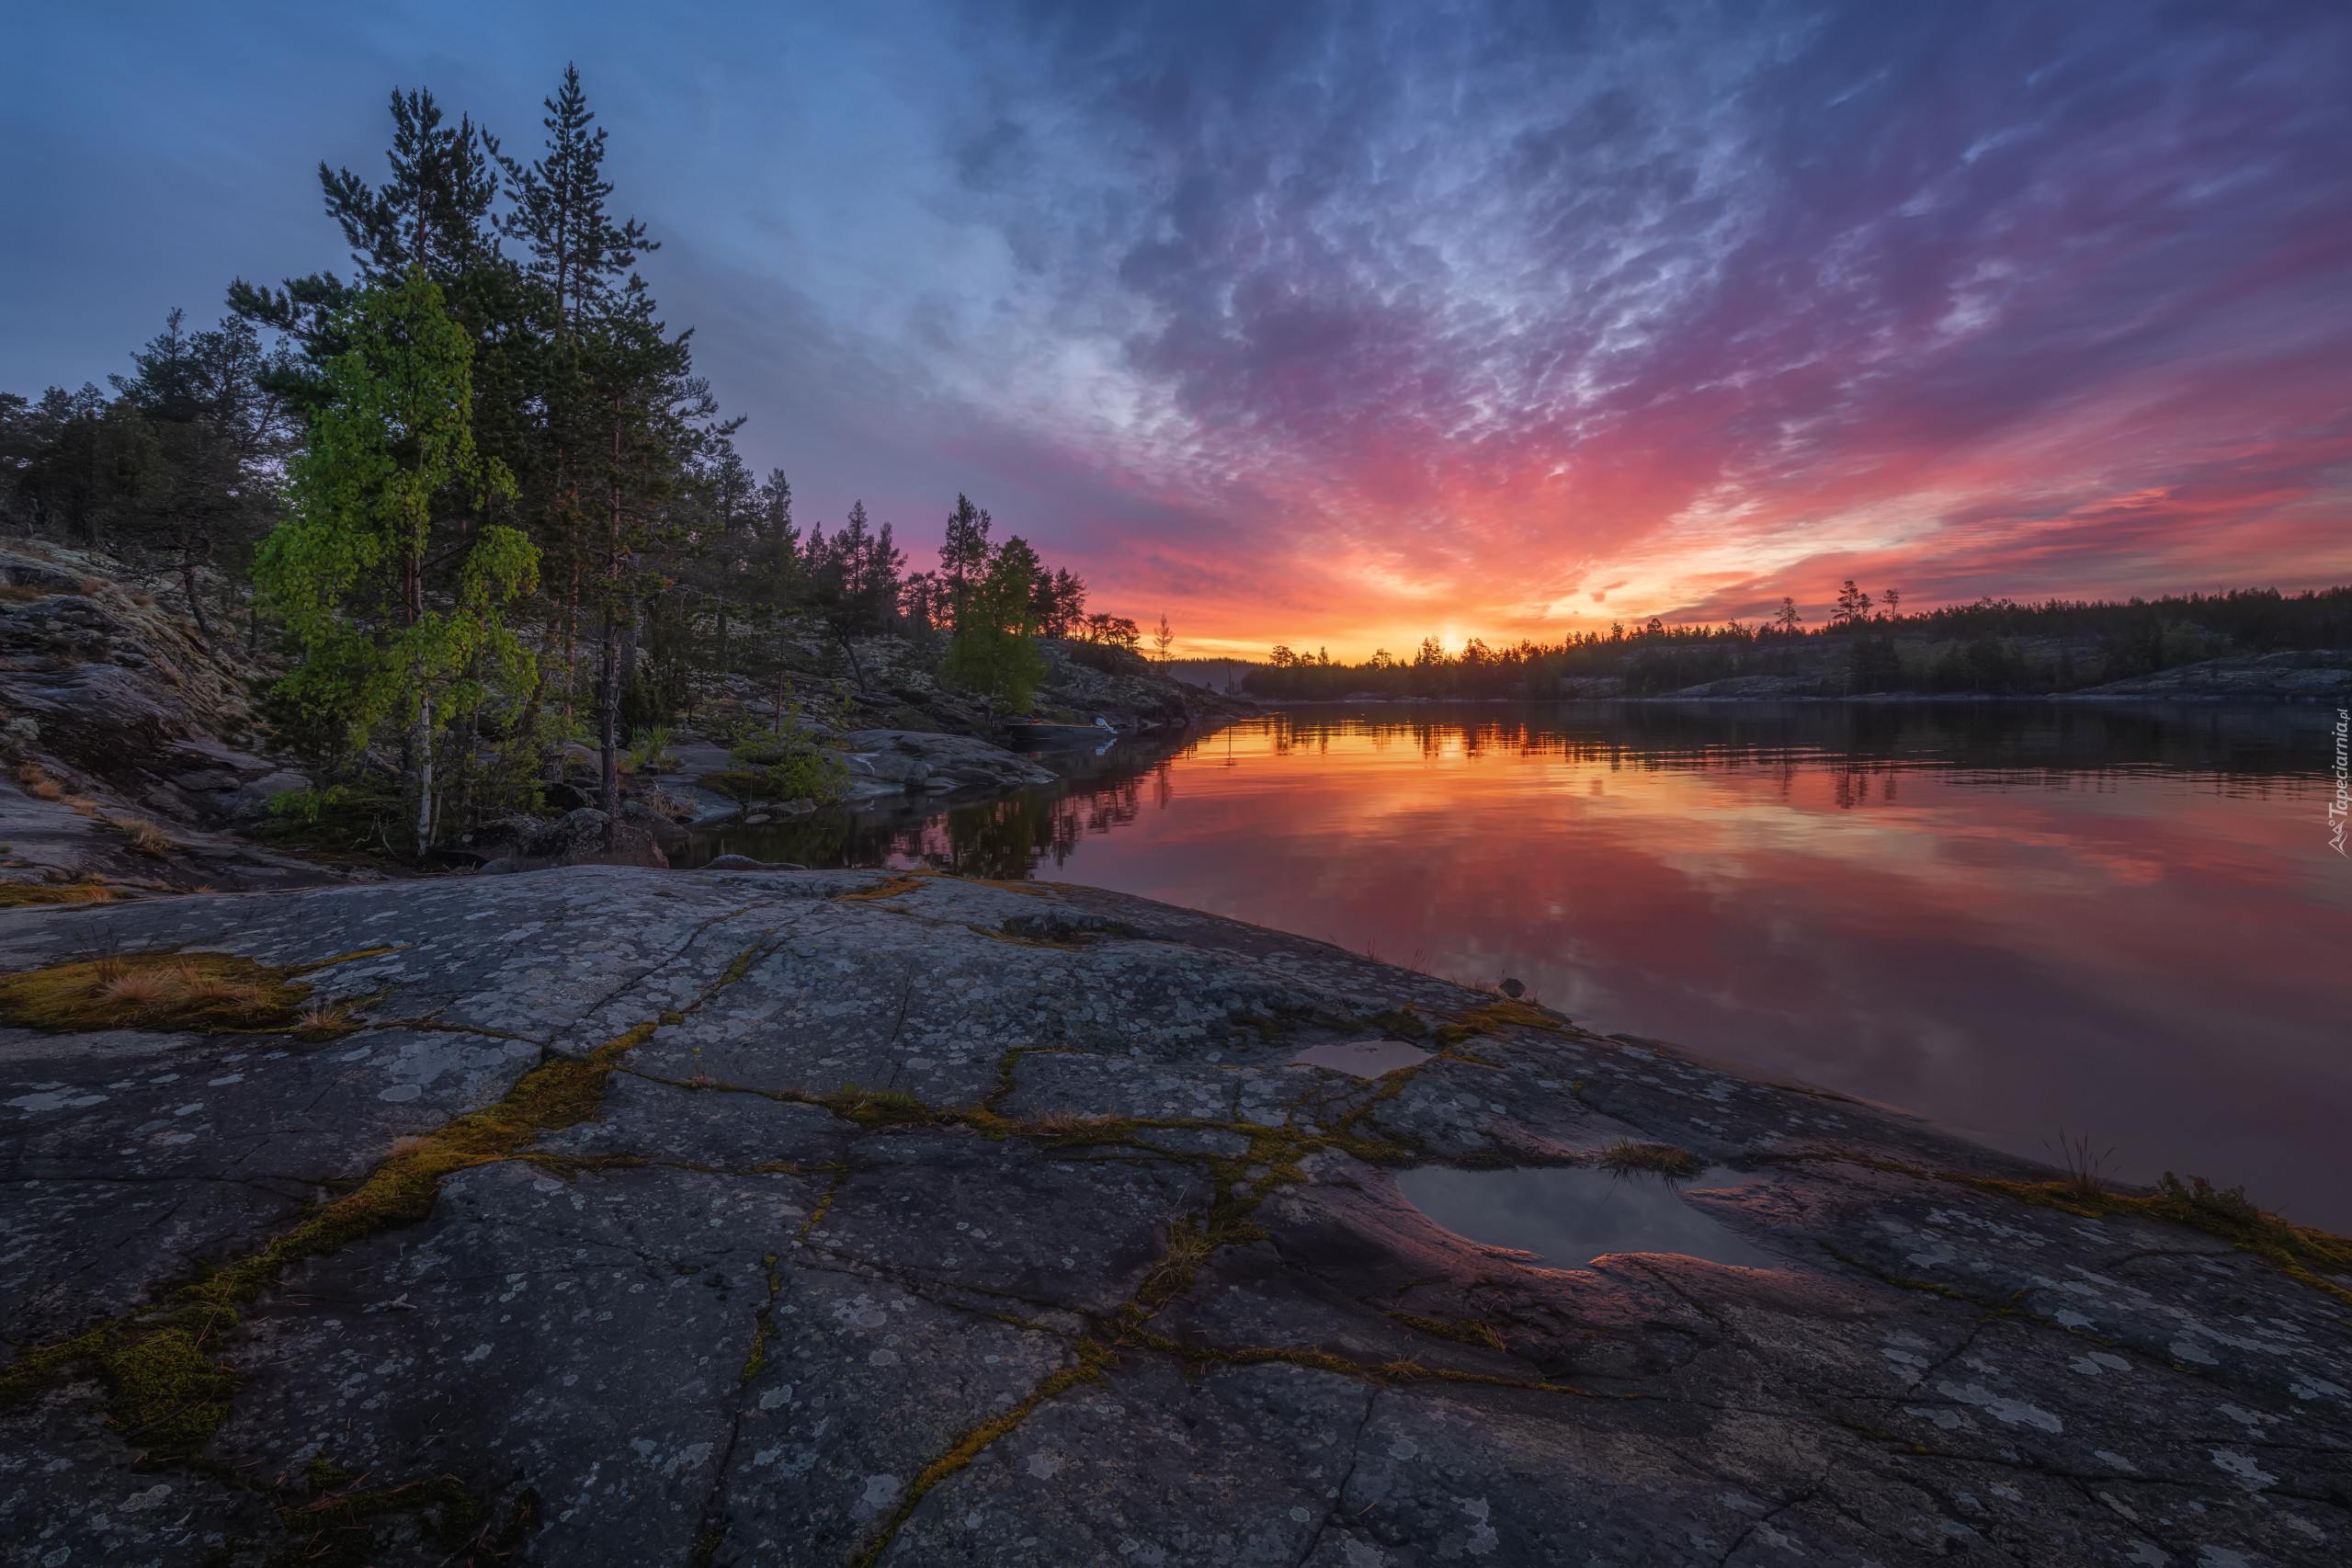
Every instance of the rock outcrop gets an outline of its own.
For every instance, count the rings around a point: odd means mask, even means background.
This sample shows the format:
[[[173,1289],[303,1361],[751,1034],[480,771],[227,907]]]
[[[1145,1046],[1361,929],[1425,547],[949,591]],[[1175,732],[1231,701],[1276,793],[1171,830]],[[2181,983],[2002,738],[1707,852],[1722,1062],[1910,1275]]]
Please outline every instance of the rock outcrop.
[[[876,729],[854,732],[847,738],[852,782],[872,786],[857,793],[915,792],[943,793],[968,789],[1001,790],[1055,781],[1056,775],[1002,747],[973,737],[950,733]]]
[[[2028,1563],[2339,1563],[2352,1526],[2352,1278],[2039,1183],[2051,1176],[1901,1116],[1656,1043],[1597,1038],[1554,1014],[1243,924],[1087,890],[852,872],[689,873],[587,867],[533,875],[10,915],[0,926],[1,1025],[90,988],[95,955],[225,952],[312,998],[300,1033],[171,1033],[169,1011],[116,1013],[81,1034],[6,1028],[0,1551],[13,1563],[1059,1564],[1915,1564],[1977,1552]],[[1551,1268],[1439,1230],[1402,1199],[1392,1167],[1588,1162],[1621,1139],[1670,1143],[1737,1176],[1687,1199],[1775,1261],[1756,1269],[1655,1251]],[[1376,1080],[1291,1062],[1305,1049],[1384,1037],[1434,1053]]]
[[[2206,660],[2070,694],[2074,699],[2126,697],[2188,700],[2279,701],[2352,703],[2352,651],[2284,651],[2271,653]]]
[[[437,852],[445,859],[471,858],[482,871],[494,874],[586,865],[667,868],[665,843],[684,844],[686,833],[641,805],[625,802],[621,821],[616,824],[602,811],[586,807],[572,810],[552,823],[516,817],[474,829]]]

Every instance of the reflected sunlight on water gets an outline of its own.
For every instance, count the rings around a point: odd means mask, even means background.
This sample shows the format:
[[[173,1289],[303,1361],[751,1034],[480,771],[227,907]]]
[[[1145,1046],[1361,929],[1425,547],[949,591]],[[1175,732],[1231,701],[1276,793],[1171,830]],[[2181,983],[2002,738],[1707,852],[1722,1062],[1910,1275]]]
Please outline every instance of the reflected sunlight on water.
[[[2018,1153],[2041,1156],[2061,1128],[2088,1132],[2130,1180],[2169,1169],[2211,1176],[2304,1222],[2352,1230],[2352,1073],[2344,1046],[2352,879],[2325,844],[2324,771],[2333,713],[2317,709],[1891,702],[1883,705],[1480,705],[1305,709],[1220,730],[1170,756],[1053,759],[1077,770],[1066,784],[943,813],[831,813],[784,830],[729,830],[704,846],[815,865],[889,863],[1112,887],[1303,934],[1475,984],[1518,977],[1547,1003],[1599,1029],[1657,1036],[1919,1111]]]

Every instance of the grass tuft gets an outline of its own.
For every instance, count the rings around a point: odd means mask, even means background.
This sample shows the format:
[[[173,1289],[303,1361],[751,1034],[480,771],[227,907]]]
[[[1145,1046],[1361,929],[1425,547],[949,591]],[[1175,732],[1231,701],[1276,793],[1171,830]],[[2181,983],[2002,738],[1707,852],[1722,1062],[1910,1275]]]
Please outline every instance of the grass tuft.
[[[911,1089],[867,1085],[845,1079],[836,1094],[812,1097],[812,1101],[830,1110],[834,1115],[869,1128],[885,1125],[920,1125],[950,1119],[951,1113],[931,1107]]]
[[[299,969],[264,967],[246,958],[221,953],[127,955],[104,953],[0,978],[0,1018],[11,1027],[74,1033],[129,1028],[174,1031],[269,1031],[292,1029],[312,987],[294,979]]]
[[[0,881],[0,908],[111,903],[122,896],[118,890],[99,882],[85,881],[64,886],[58,886]]]

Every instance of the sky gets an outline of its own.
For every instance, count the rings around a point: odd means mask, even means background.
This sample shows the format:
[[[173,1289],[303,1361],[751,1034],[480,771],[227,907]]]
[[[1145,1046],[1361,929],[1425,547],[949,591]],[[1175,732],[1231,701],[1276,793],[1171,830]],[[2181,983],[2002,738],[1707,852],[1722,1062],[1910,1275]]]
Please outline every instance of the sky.
[[[1181,653],[1251,655],[1279,641],[1354,657],[1422,639],[1551,642],[1619,621],[1756,619],[1788,596],[1817,624],[1846,577],[1906,604],[2323,585],[2352,577],[2352,9],[2319,3],[1792,4],[879,0],[801,5],[93,5],[33,8],[10,19],[11,92],[0,100],[0,391],[101,381],[178,305],[209,321],[233,277],[267,281],[349,264],[317,194],[320,160],[381,179],[392,89],[425,86],[526,153],[568,62],[609,133],[614,200],[663,242],[642,268],[758,468],[790,474],[803,520],[835,524],[858,497],[926,563],[959,492],[1091,584],[1090,608],[1173,623]]]

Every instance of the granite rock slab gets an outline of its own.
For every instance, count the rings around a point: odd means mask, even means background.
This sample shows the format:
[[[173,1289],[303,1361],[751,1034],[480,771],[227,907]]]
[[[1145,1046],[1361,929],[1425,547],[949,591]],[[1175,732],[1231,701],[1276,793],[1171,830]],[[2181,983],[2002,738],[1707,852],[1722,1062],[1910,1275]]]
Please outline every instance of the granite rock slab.
[[[1432,1568],[1439,1564],[1915,1564],[1971,1556],[2025,1563],[2335,1564],[2352,1555],[2352,1312],[2342,1297],[2206,1233],[2144,1218],[2088,1220],[1971,1183],[2051,1176],[1904,1114],[1655,1040],[1599,1038],[1560,1017],[1288,935],[1097,890],[884,872],[690,872],[588,865],[531,873],[11,913],[0,918],[0,965],[31,970],[94,949],[217,951],[295,966],[360,1025],[341,1037],[0,1030],[0,1379],[28,1368],[0,1403],[0,1564],[684,1564]],[[1766,1268],[1631,1250],[1564,1269],[1446,1231],[1403,1199],[1397,1167],[1585,1163],[1623,1139],[1675,1144],[1733,1174],[1680,1196],[1774,1261]],[[117,1374],[44,1349],[162,1324],[178,1290],[365,1193],[407,1150],[453,1147],[472,1117],[520,1114],[555,1080],[597,1085],[574,1109],[445,1175],[426,1207],[290,1256],[200,1348],[233,1386],[198,1450],[145,1450],[127,1440]],[[1302,1050],[1368,1040],[1410,1041],[1427,1058],[1372,1080],[1293,1062]]]

